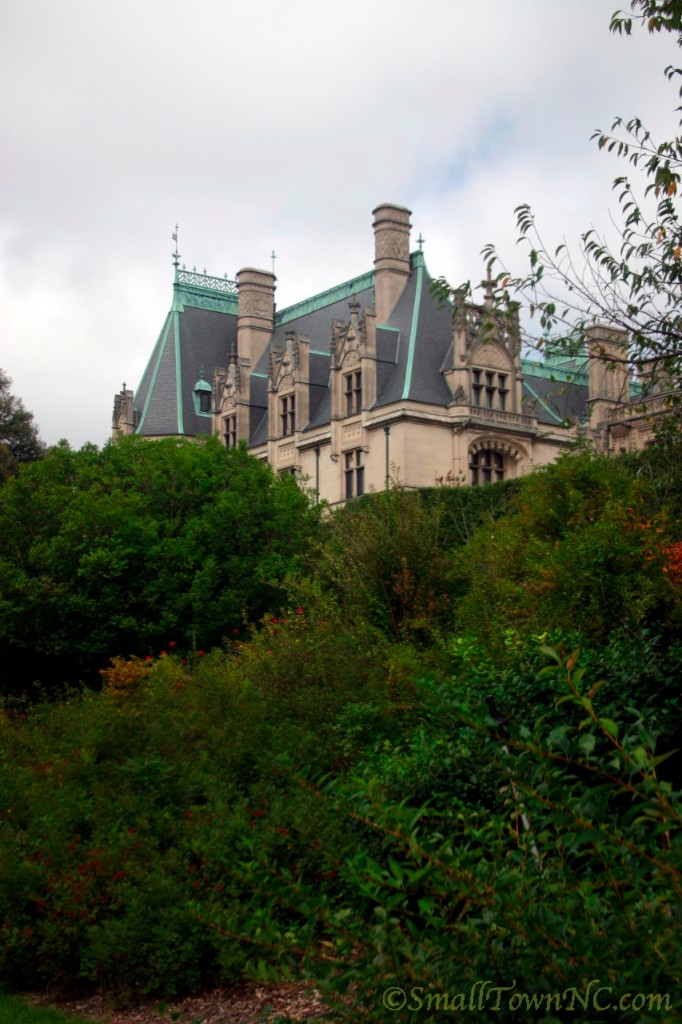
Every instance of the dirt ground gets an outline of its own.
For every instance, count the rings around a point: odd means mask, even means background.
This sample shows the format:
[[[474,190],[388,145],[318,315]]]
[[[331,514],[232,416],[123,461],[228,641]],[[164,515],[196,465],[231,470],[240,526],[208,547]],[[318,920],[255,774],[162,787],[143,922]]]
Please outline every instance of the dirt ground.
[[[97,996],[76,1000],[56,1000],[52,997],[31,995],[24,997],[38,1005],[51,1005],[63,1012],[110,1024],[258,1024],[275,1023],[278,1019],[286,1021],[304,1021],[321,1020],[325,1009],[315,990],[304,984],[292,984],[273,987],[263,987],[244,985],[214,991],[165,1005],[156,1001],[123,1010],[112,1010],[105,997]]]

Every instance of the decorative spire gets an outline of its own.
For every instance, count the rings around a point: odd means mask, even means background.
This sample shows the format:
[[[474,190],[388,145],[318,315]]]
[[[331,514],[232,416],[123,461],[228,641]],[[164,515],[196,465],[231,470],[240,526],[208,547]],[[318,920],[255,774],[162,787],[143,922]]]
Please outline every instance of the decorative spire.
[[[422,236],[420,231],[419,238],[418,236],[417,240],[418,245],[420,253],[422,250],[423,244],[425,240]]]
[[[172,238],[175,243],[175,248],[173,254],[172,253],[173,264],[177,272],[179,266],[180,254],[178,251],[178,225],[176,222],[174,234],[172,234]]]
[[[273,276],[275,273],[275,261],[277,257],[277,255],[274,249],[273,250],[271,254],[272,266],[272,270]]]
[[[490,264],[487,268],[487,277],[481,283],[481,287],[485,289],[484,300],[484,305],[487,310],[493,310],[493,282]]]

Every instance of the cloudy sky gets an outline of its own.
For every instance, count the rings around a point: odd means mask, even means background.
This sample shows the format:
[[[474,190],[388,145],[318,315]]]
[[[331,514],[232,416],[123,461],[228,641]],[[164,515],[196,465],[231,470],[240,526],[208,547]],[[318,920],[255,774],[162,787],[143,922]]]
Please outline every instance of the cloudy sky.
[[[679,57],[672,38],[651,37],[638,27],[629,40],[607,31],[616,0],[239,0],[0,0],[0,366],[13,378],[13,391],[34,414],[44,441],[103,444],[109,438],[113,397],[123,383],[136,388],[172,298],[172,233],[177,222],[182,262],[220,276],[246,266],[269,267],[275,249],[279,309],[373,267],[372,209],[386,200],[412,209],[413,241],[421,231],[429,272],[457,281],[483,276],[480,248],[494,241],[511,266],[524,266],[516,242],[514,207],[531,202],[549,240],[558,244],[590,226],[604,227],[616,205],[610,183],[624,168],[589,141],[594,128],[609,128],[614,117],[637,115],[664,139],[674,133],[676,97],[662,70]]]

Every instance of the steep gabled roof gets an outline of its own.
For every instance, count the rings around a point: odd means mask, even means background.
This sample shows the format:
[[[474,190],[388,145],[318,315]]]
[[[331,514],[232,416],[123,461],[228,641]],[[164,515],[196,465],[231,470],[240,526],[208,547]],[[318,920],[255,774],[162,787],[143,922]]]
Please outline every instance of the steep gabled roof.
[[[172,304],[135,396],[136,432],[148,436],[195,435],[212,431],[211,414],[202,412],[194,393],[197,383],[210,379],[216,367],[225,365],[237,346],[237,294],[235,281],[176,269]],[[421,250],[412,254],[410,275],[396,305],[385,324],[377,324],[377,408],[396,402],[416,402],[447,407],[452,399],[443,371],[452,343],[451,309],[440,306],[429,290],[430,279]],[[289,330],[306,336],[310,342],[310,419],[304,430],[330,423],[331,413],[329,383],[331,363],[330,349],[333,320],[349,321],[349,300],[357,301],[361,308],[374,306],[374,271],[370,271],[276,313],[272,339],[251,371],[251,409],[249,442],[253,447],[267,440],[267,386],[271,346],[284,350]],[[540,424],[556,427],[585,418],[588,396],[587,376],[580,366],[564,360],[543,362],[522,359],[524,412],[536,417]]]
[[[194,387],[203,374],[210,378],[215,367],[224,364],[231,349],[236,346],[236,290],[228,290],[234,282],[180,270],[176,272],[172,306],[143,375],[135,397],[137,416],[136,432],[146,436],[193,435],[212,432],[211,414],[200,414],[194,399]]]
[[[450,310],[439,307],[429,288],[430,278],[424,262],[423,253],[419,251],[411,255],[411,274],[402,293],[383,331],[377,330],[377,356],[383,355],[386,363],[378,369],[376,406],[382,406],[399,401],[414,401],[447,406],[452,396],[440,369],[451,341],[452,325]],[[395,364],[390,368],[391,357]]]

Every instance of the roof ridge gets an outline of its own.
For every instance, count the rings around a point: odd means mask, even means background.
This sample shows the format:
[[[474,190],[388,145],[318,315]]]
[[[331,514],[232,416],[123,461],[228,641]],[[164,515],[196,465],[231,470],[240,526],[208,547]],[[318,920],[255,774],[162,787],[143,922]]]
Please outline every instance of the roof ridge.
[[[306,314],[326,307],[345,298],[350,298],[355,292],[365,290],[374,286],[374,269],[285,308],[277,312],[275,318],[276,325],[281,325]]]

